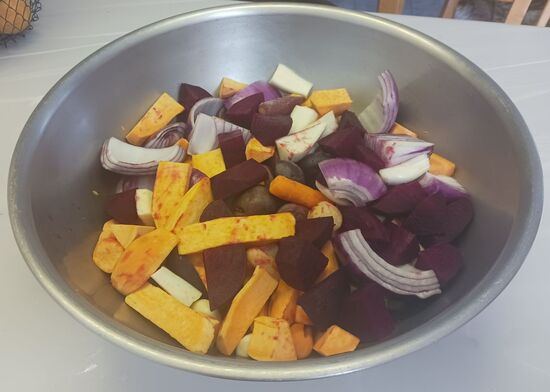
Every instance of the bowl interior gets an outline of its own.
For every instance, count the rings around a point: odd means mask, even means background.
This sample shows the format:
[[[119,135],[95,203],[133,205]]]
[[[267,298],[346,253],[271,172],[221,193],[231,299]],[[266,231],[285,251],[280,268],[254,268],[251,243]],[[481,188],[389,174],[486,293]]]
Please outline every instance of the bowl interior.
[[[76,297],[85,311],[94,316],[100,333],[106,333],[105,326],[130,335],[149,349],[159,348],[192,360],[199,360],[179,347],[173,340],[131,310],[111,287],[108,276],[97,269],[91,260],[91,254],[105,216],[102,203],[113,191],[116,178],[102,170],[99,163],[99,150],[104,140],[111,136],[123,137],[160,93],[165,91],[176,97],[179,83],[188,82],[215,91],[223,75],[246,82],[269,78],[277,63],[285,63],[313,82],[316,88],[347,87],[354,101],[354,110],[361,110],[376,92],[376,75],[385,69],[391,70],[398,83],[401,103],[398,121],[418,132],[420,137],[436,143],[436,152],[458,163],[457,178],[472,193],[475,207],[475,220],[460,241],[466,265],[461,274],[443,294],[427,301],[414,312],[403,317],[393,340],[402,344],[404,338],[413,339],[426,332],[426,326],[457,315],[463,299],[485,282],[489,274],[507,267],[509,261],[501,254],[524,207],[522,203],[531,180],[530,165],[520,131],[525,130],[515,111],[496,88],[467,63],[433,42],[383,20],[333,10],[286,6],[278,8],[245,8],[181,17],[144,30],[104,50],[84,63],[49,96],[27,126],[28,165],[19,167],[20,189],[28,190],[29,219],[34,220],[34,235],[39,239],[44,258],[40,261],[68,297]],[[381,345],[365,345],[352,355],[366,357]]]

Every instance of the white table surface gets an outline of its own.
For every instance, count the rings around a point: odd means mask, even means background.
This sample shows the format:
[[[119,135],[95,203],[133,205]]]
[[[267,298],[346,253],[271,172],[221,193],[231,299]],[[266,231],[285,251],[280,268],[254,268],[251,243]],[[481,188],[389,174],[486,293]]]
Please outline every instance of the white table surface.
[[[120,35],[143,25],[171,15],[204,7],[230,3],[226,1],[144,0],[51,0],[45,1],[36,30],[7,49],[0,48],[0,127],[3,141],[0,145],[0,177],[3,195],[0,199],[0,246],[2,253],[0,280],[0,391],[162,391],[225,388],[255,391],[260,388],[264,391],[296,390],[307,391],[363,390],[378,391],[550,391],[550,285],[547,280],[550,273],[550,217],[546,207],[537,238],[523,267],[510,285],[483,313],[454,333],[425,349],[377,368],[345,376],[315,381],[284,384],[235,382],[204,377],[165,367],[136,356],[98,337],[71,318],[42,289],[27,268],[15,245],[8,218],[5,189],[11,153],[24,123],[39,100],[62,75],[87,55]],[[501,85],[520,109],[537,143],[546,177],[545,189],[550,190],[550,59],[550,28],[515,27],[498,24],[399,16],[391,16],[396,20],[426,33],[456,49],[481,67]]]

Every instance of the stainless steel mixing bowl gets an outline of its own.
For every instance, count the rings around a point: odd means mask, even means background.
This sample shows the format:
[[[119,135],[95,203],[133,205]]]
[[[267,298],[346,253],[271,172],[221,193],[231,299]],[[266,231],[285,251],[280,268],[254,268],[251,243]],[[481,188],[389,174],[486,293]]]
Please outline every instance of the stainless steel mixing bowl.
[[[27,122],[14,153],[9,179],[9,213],[19,248],[33,273],[51,296],[73,316],[94,332],[129,350],[166,365],[213,376],[254,380],[290,380],[307,379],[347,373],[380,364],[424,347],[451,332],[475,316],[502,291],[522,264],[536,233],[542,208],[541,166],[531,136],[518,111],[499,87],[477,67],[445,46],[413,30],[374,16],[309,5],[259,4],[212,9],[174,17],[135,31],[96,52],[76,67],[49,92]],[[396,77],[402,101],[398,119],[437,145],[436,151],[458,163],[457,178],[471,191],[475,206],[475,220],[459,243],[467,263],[463,272],[446,291],[400,323],[396,335],[381,343],[366,344],[355,352],[329,358],[315,358],[289,363],[262,363],[241,359],[198,355],[187,352],[123,304],[123,299],[110,286],[108,276],[96,269],[91,260],[91,253],[104,217],[101,195],[112,193],[114,178],[99,167],[99,149],[105,138],[113,135],[121,137],[163,90],[175,95],[179,83],[184,81],[214,90],[223,75],[246,81],[268,78],[278,62],[287,64],[315,83],[316,88],[348,87],[358,110],[374,96],[377,74],[388,67]]]

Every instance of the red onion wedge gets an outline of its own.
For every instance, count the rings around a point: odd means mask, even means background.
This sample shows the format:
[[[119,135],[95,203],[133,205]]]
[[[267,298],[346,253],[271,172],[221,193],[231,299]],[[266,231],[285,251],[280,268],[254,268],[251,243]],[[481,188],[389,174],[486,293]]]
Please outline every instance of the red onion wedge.
[[[196,102],[192,107],[189,112],[188,120],[187,121],[191,129],[195,125],[196,117],[201,113],[211,116],[218,116],[224,105],[224,101],[220,98],[208,97],[209,98],[204,98]]]
[[[148,148],[158,149],[172,146],[180,139],[185,137],[188,128],[186,124],[182,122],[177,122],[167,126],[147,140],[143,147]]]
[[[323,176],[332,195],[338,200],[347,200],[352,205],[358,207],[366,205],[370,201],[375,200],[382,196],[386,191],[386,187],[382,180],[375,171],[368,166],[360,162],[350,159],[336,158],[320,162],[319,167]]]
[[[250,130],[243,128],[219,118],[200,113],[197,117],[195,124],[189,135],[189,144],[188,153],[193,154],[198,154],[210,151],[218,147],[218,135],[224,133],[232,132],[237,130],[242,132],[245,143],[250,139]]]
[[[398,136],[386,134],[365,134],[365,141],[368,147],[376,153],[382,160],[387,168],[406,161],[422,154],[430,154],[433,150],[434,144],[415,138],[404,136]]]
[[[368,133],[387,133],[391,128],[395,122],[398,111],[399,99],[397,85],[391,73],[387,69],[378,76],[380,88],[375,98],[358,116],[359,120]]]
[[[121,174],[128,175],[148,175],[155,174],[160,161],[182,162],[185,158],[187,152],[178,145],[159,149],[146,148],[132,145],[111,137],[103,144],[100,158],[102,166],[107,170]]]
[[[155,175],[145,175],[143,176],[122,176],[118,182],[115,188],[115,193],[119,193],[127,191],[133,189],[148,189],[152,191],[154,186],[155,179]]]
[[[362,273],[365,277],[374,281],[383,287],[397,294],[406,295],[415,295],[420,298],[426,298],[441,293],[439,282],[435,273],[433,270],[422,271],[408,264],[398,267],[389,264],[378,255],[374,251],[363,237],[360,230],[358,229],[345,232],[337,236],[334,242],[338,254],[345,267],[354,269],[356,273]]]
[[[441,175],[433,175],[427,172],[419,181],[419,183],[426,192],[428,194],[440,193],[449,201],[468,196],[466,189],[455,179],[452,177]]]
[[[281,97],[280,92],[274,87],[265,81],[260,80],[252,83],[232,96],[228,98],[224,101],[225,108],[228,109],[236,103],[241,100],[251,95],[259,93],[263,93],[263,102],[270,101],[277,98]]]
[[[429,159],[427,154],[423,154],[416,157],[394,166],[387,168],[381,169],[379,173],[384,182],[388,185],[396,185],[410,182],[415,180],[425,174],[429,169]]]

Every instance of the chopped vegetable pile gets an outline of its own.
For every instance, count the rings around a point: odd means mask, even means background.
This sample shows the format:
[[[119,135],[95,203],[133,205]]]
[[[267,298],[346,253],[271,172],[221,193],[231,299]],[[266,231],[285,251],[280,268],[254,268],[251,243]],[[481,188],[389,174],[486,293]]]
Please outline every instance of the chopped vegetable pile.
[[[99,160],[105,169],[122,176],[105,209],[111,219],[105,223],[92,256],[94,263],[111,277],[112,286],[124,296],[127,304],[192,352],[231,355],[262,361],[287,361],[307,358],[314,353],[326,357],[355,350],[361,342],[374,342],[388,338],[396,332],[400,298],[404,305],[440,294],[464,265],[459,249],[452,244],[473,219],[473,205],[464,187],[454,177],[455,163],[434,152],[434,144],[420,139],[417,134],[396,122],[399,104],[397,82],[388,70],[378,75],[379,90],[368,95],[376,97],[356,116],[350,109],[353,102],[346,88],[319,90],[289,67],[279,63],[270,80],[247,84],[223,77],[217,98],[198,86],[182,83],[177,100],[163,92],[122,141],[111,136],[103,145]]]

